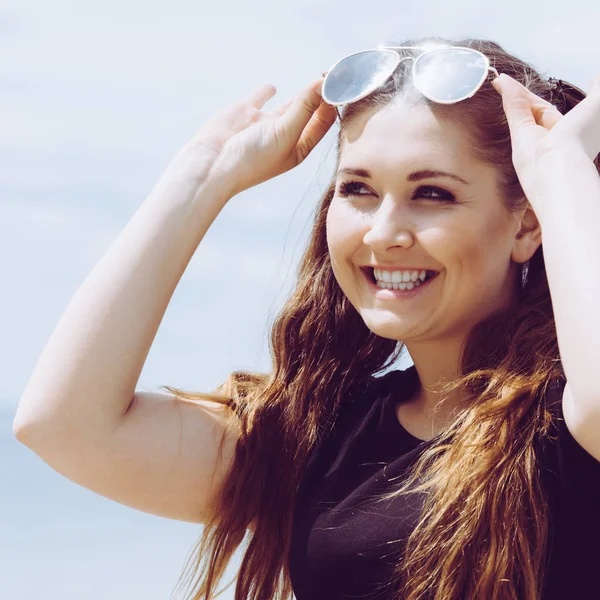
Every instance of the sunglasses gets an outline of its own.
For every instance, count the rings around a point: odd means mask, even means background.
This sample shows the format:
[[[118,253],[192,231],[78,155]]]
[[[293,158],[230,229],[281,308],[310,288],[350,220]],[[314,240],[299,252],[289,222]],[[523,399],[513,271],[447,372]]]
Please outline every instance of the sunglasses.
[[[326,74],[322,84],[321,96],[324,101],[334,106],[340,122],[342,118],[337,107],[358,101],[384,85],[402,61],[412,60],[412,76],[415,87],[428,99],[441,104],[453,104],[472,97],[480,88],[486,80],[490,70],[498,77],[498,71],[490,65],[488,57],[482,53],[471,48],[456,46],[383,46],[350,54],[334,64]],[[586,96],[582,90],[561,80],[550,79],[552,89],[559,89],[565,96],[565,110],[570,110],[575,104]],[[396,51],[401,49],[424,50],[417,56],[402,56]],[[568,106],[570,96],[572,103]]]

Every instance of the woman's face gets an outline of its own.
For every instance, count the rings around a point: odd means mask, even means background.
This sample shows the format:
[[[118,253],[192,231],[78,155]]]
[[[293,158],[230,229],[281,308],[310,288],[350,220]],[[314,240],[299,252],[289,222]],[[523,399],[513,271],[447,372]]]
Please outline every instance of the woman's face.
[[[518,215],[505,209],[497,190],[494,167],[475,159],[469,151],[470,143],[465,131],[454,122],[437,119],[427,105],[412,105],[400,99],[393,104],[358,116],[350,123],[343,140],[335,194],[327,214],[327,240],[334,274],[341,288],[370,330],[383,337],[402,341],[464,337],[473,325],[495,310],[511,303],[516,295],[515,285],[522,266],[510,259],[520,225]],[[392,270],[433,270],[440,273],[410,296],[381,290],[371,281],[372,271],[368,265],[381,265]],[[447,171],[465,182],[446,176],[427,175],[417,180],[413,174],[425,170]],[[358,175],[347,173],[342,169],[360,169],[369,172]]]

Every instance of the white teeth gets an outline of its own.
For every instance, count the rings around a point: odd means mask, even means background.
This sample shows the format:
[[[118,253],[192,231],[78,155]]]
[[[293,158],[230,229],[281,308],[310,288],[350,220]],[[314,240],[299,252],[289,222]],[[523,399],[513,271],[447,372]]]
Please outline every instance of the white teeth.
[[[411,282],[389,283],[381,281],[377,281],[377,286],[383,289],[408,290],[418,287],[422,284],[421,280],[417,279],[415,283]]]
[[[406,284],[410,282],[414,284],[417,280],[424,281],[426,277],[426,270],[416,271],[394,271],[392,272],[380,269],[374,269],[375,278],[380,282],[395,284],[405,283]],[[398,288],[390,288],[391,289],[406,289],[402,287]]]

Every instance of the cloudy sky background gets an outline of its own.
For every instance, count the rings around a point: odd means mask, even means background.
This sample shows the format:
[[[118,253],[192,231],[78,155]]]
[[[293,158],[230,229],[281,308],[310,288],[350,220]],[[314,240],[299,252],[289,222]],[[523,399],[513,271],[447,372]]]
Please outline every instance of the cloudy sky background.
[[[274,83],[278,93],[264,108],[269,109],[293,95],[344,55],[386,42],[431,35],[489,37],[547,74],[570,81],[586,91],[600,68],[597,40],[600,5],[593,0],[570,2],[568,11],[555,0],[545,3],[543,11],[531,4],[509,0],[489,10],[482,2],[334,2],[330,0],[241,2],[103,0],[99,2],[23,0],[1,0],[0,13],[0,268],[4,283],[0,307],[0,478],[0,596],[16,600],[166,600],[171,594],[191,546],[202,532],[200,526],[151,516],[110,501],[63,478],[12,437],[12,420],[21,393],[43,348],[73,294],[135,213],[177,151],[213,112],[264,83]],[[225,207],[199,247],[174,294],[142,372],[137,388],[152,391],[165,384],[196,390],[211,390],[234,369],[269,370],[268,327],[291,285],[308,234],[315,205],[324,190],[333,167],[335,133],[334,128],[300,167],[236,197]],[[220,598],[233,599],[233,586]],[[233,562],[227,575],[234,576],[238,562]]]

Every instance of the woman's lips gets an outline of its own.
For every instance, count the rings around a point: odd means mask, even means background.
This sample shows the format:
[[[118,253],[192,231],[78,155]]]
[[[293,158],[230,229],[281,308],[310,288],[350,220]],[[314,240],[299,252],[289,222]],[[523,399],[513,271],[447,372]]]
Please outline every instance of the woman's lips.
[[[362,268],[363,273],[367,281],[370,288],[377,297],[384,298],[411,298],[417,295],[424,289],[429,287],[430,283],[434,281],[439,276],[440,272],[437,273],[432,277],[426,280],[421,284],[415,287],[411,290],[389,289],[379,287],[374,280],[373,272],[373,268]]]

